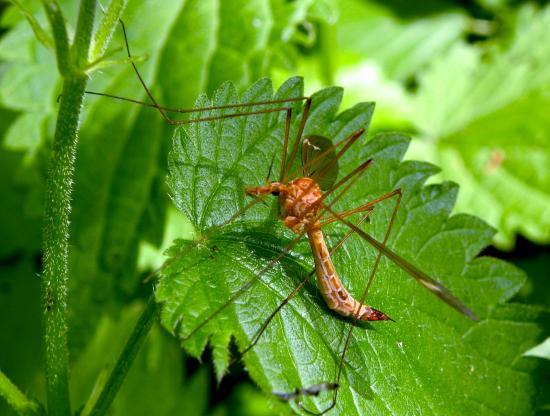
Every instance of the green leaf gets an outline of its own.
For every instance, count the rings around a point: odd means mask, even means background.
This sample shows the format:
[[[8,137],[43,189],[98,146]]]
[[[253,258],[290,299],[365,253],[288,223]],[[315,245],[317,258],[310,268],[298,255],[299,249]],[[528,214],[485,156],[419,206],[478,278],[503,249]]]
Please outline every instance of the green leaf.
[[[33,15],[23,4],[16,0],[12,0],[12,2],[19,10],[23,15],[28,22],[32,29],[36,37],[44,46],[49,48],[53,48],[54,44],[50,36],[35,18]]]
[[[547,338],[545,341],[538,345],[532,348],[524,354],[527,356],[531,356],[543,358],[550,360],[550,338]]]
[[[136,267],[139,247],[144,240],[151,240],[151,229],[163,230],[165,221],[166,192],[164,181],[167,149],[172,131],[155,111],[103,98],[89,96],[85,101],[81,121],[72,214],[71,287],[71,339],[74,354],[86,345],[102,312],[117,310],[119,302],[133,296],[142,286]],[[149,2],[130,2],[123,15],[133,55],[143,60],[137,66],[160,103],[174,107],[191,106],[198,93],[215,87],[229,78],[241,86],[269,73],[272,64],[290,43],[288,33],[292,33],[299,22],[307,18],[311,1],[286,2],[250,1],[178,0],[170,2],[157,0]],[[60,86],[52,53],[41,45],[19,12],[10,22],[13,27],[0,39],[0,105],[19,112],[17,121],[11,124],[3,146],[26,152],[25,167],[14,166],[12,172],[31,171],[37,178],[32,181],[25,180],[20,191],[34,215],[40,217],[43,156],[51,139]],[[147,99],[130,65],[109,66],[93,73],[88,89],[138,99]],[[60,3],[69,24],[76,21],[78,2],[66,0]],[[29,10],[34,10],[36,19],[43,27],[49,27],[40,2],[30,1]],[[124,46],[121,30],[117,29],[106,53],[111,54]],[[111,33],[100,26],[95,53],[101,52]],[[121,2],[112,1],[113,8],[106,18],[113,22]],[[118,51],[112,58],[126,58],[125,51]],[[20,234],[10,240],[22,239]],[[148,222],[153,214],[155,223]]]
[[[180,414],[187,411],[191,414],[204,414],[209,392],[207,373],[204,368],[191,377],[185,376],[181,370],[184,365],[183,357],[176,342],[168,337],[160,327],[155,326],[151,330],[110,410],[110,414],[121,415]],[[89,395],[98,394],[103,386],[97,379],[98,374],[108,375],[115,362],[114,358],[122,349],[132,327],[138,318],[144,307],[141,302],[135,302],[121,309],[120,317],[112,318],[102,314],[98,327],[85,349],[73,365],[73,377],[72,402],[82,404]],[[82,415],[88,415],[92,408],[84,408]]]
[[[413,155],[431,156],[431,160],[443,167],[442,177],[461,182],[462,189],[457,206],[457,210],[479,215],[499,230],[495,241],[503,248],[513,247],[515,233],[519,233],[538,243],[550,242],[550,176],[547,169],[550,164],[550,148],[548,139],[550,103],[550,35],[547,29],[550,22],[550,6],[538,11],[526,6],[517,18],[517,25],[509,45],[496,44],[492,49],[482,49],[475,46],[457,45],[445,56],[437,60],[423,76],[419,93],[413,107],[413,120],[424,142],[419,144]]]
[[[469,22],[468,16],[453,2],[441,1],[417,2],[358,0],[342,0],[338,2],[339,14],[336,24],[330,27],[321,27],[319,39],[307,54],[298,60],[298,70],[286,71],[277,79],[281,80],[298,72],[308,80],[308,88],[313,91],[323,85],[339,85],[346,88],[344,104],[349,105],[366,99],[377,102],[377,116],[373,128],[409,129],[411,124],[410,116],[411,108],[409,85],[414,85],[418,71],[422,70],[461,39],[467,30]],[[327,64],[327,56],[331,58]]]
[[[413,161],[401,162],[410,140],[398,134],[383,134],[357,144],[340,161],[340,176],[372,157],[375,163],[336,205],[337,211],[356,206],[399,187],[405,195],[388,246],[445,285],[477,313],[481,320],[474,324],[426,291],[388,260],[383,258],[367,302],[396,320],[355,328],[346,358],[336,411],[340,414],[409,414],[412,408],[437,414],[533,414],[536,391],[533,374],[538,362],[520,358],[524,350],[534,345],[542,330],[536,322],[543,317],[541,309],[506,303],[519,289],[526,278],[517,268],[495,259],[475,256],[490,243],[494,231],[478,218],[462,214],[450,216],[459,187],[451,182],[424,186],[425,181],[438,171],[433,165]],[[155,295],[163,305],[161,320],[165,328],[180,338],[186,351],[198,357],[209,342],[219,378],[228,368],[228,345],[232,337],[241,351],[248,346],[257,330],[277,306],[312,269],[313,264],[307,241],[303,241],[284,255],[284,250],[294,236],[276,218],[276,201],[259,204],[228,225],[223,224],[245,206],[244,187],[263,184],[273,153],[280,157],[284,115],[272,113],[195,124],[177,129],[170,154],[168,179],[174,204],[188,216],[195,228],[195,240],[177,240],[171,248]],[[252,378],[265,391],[291,391],[297,387],[333,381],[347,320],[328,310],[314,282],[310,282],[270,323],[257,345],[244,356],[244,363]],[[330,87],[315,94],[304,134],[320,134],[337,141],[371,122],[373,104],[359,104],[339,114],[342,90]],[[355,235],[332,258],[349,292],[360,297],[377,253]],[[274,94],[269,80],[261,80],[247,89],[240,100],[232,84],[225,84],[214,93],[211,101],[203,95],[197,101],[197,106],[214,105],[302,96],[303,86],[300,78],[291,78]],[[366,230],[381,242],[394,204],[389,201],[377,205]],[[234,295],[245,284],[248,290],[187,339],[188,335]],[[331,402],[329,393],[303,402],[311,409],[322,409]],[[332,245],[347,231],[339,224],[325,230]],[[273,259],[283,252],[282,259],[267,269],[254,284],[246,284]],[[219,114],[218,110],[201,112],[200,116]],[[300,116],[296,110],[293,134]]]
[[[402,80],[412,75],[420,68],[424,66],[455,42],[466,29],[467,20],[465,15],[446,2],[433,3],[427,6],[427,13],[422,13],[419,9],[419,4],[409,7],[402,3],[401,11],[410,15],[407,20],[393,10],[390,1],[385,4],[374,1],[345,0],[340,3],[341,14],[340,18],[341,24],[337,29],[337,41],[339,50],[345,58],[348,65],[352,62],[367,61],[376,62],[384,71],[389,78]]]

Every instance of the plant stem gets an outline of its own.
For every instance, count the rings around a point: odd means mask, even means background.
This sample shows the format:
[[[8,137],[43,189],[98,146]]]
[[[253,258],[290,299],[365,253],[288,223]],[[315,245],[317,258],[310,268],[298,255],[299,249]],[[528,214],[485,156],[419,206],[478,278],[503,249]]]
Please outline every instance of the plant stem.
[[[38,403],[27,398],[8,378],[1,370],[0,373],[0,396],[4,397],[8,403],[15,411],[18,415],[37,415],[41,414],[41,409]]]
[[[94,23],[96,4],[96,0],[81,0],[77,25],[75,35],[74,42],[71,49],[71,53],[75,67],[80,71],[82,71],[87,67]]]
[[[67,317],[69,226],[70,205],[77,139],[77,130],[79,115],[86,83],[85,77],[79,79],[68,79],[64,81],[46,187],[46,199],[44,217],[44,267],[42,279],[42,304],[44,308],[44,338],[47,392],[49,413],[57,415],[70,414],[68,378]]]
[[[149,299],[143,312],[135,326],[108,379],[92,410],[89,415],[97,416],[104,415],[109,409],[131,366],[146,338],[148,333],[154,322],[160,310],[160,306],[154,301],[154,294],[152,294]]]
[[[42,0],[47,15],[52,29],[58,69],[61,75],[65,76],[70,74],[71,64],[69,53],[69,42],[65,23],[65,19],[58,3],[56,0]]]
[[[42,278],[42,293],[46,387],[49,415],[70,415],[70,404],[68,380],[67,312],[69,240],[71,201],[77,140],[78,123],[87,79],[82,69],[88,64],[80,66],[82,58],[88,55],[95,11],[95,0],[81,0],[75,43],[80,50],[72,50],[72,58],[69,52],[64,17],[56,0],[43,0],[53,30],[58,60],[58,69],[64,79],[46,185],[46,197],[44,211],[44,227],[43,232],[44,266]]]

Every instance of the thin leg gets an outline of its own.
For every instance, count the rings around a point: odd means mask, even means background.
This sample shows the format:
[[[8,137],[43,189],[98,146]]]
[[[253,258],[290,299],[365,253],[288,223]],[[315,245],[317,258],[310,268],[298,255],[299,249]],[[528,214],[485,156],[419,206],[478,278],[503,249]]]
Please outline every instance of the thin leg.
[[[305,230],[292,240],[281,252],[244,284],[234,293],[233,293],[229,299],[220,306],[203,321],[198,325],[187,335],[181,338],[182,342],[188,340],[223,310],[231,304],[245,292],[266,272],[283,257],[289,253],[292,249],[301,239],[305,233]]]
[[[337,217],[333,215],[327,218],[320,219],[322,227],[329,224],[338,221],[342,218],[344,218],[356,213],[365,211],[366,210],[373,209],[375,205],[398,194],[401,195],[401,191],[402,190],[398,189],[379,197],[374,200],[364,204],[352,209],[339,213]],[[401,199],[401,197],[398,198]]]
[[[294,141],[292,151],[289,158],[288,163],[285,162],[286,166],[292,167],[295,158],[297,154],[300,143],[307,120],[308,119],[312,100],[308,97],[305,102],[301,120],[298,132]],[[280,182],[288,182],[288,177],[286,174],[286,170],[281,170]],[[286,147],[284,155],[286,161]]]
[[[342,186],[347,183],[347,184],[337,195],[330,203],[330,206],[333,206],[347,191],[359,178],[371,165],[373,161],[372,159],[368,159],[343,178],[338,182],[329,190],[323,194],[323,201]]]
[[[365,289],[361,297],[359,305],[352,323],[345,339],[344,344],[336,372],[335,384],[339,385],[343,369],[346,352],[349,347],[352,333],[358,318],[358,313],[364,303],[380,262],[383,252],[379,251],[376,258]],[[377,199],[378,203],[393,196],[398,196],[383,240],[382,246],[385,247],[395,220],[400,204],[402,197],[402,190],[397,189]],[[320,412],[313,412],[301,406],[301,407],[307,414],[320,415],[324,414],[336,406],[338,390],[334,390],[333,398],[329,406]],[[340,215],[328,208],[331,213],[342,222],[347,225],[351,225],[352,232],[355,232],[358,228]]]
[[[311,100],[307,97],[298,97],[286,99],[270,100],[252,103],[242,103],[190,109],[180,108],[171,108],[159,105],[159,104],[147,86],[134,61],[130,49],[125,25],[123,21],[119,19],[122,29],[127,57],[139,81],[152,103],[142,101],[123,97],[119,97],[111,94],[86,91],[86,94],[102,96],[141,105],[154,108],[158,110],[162,117],[168,124],[173,125],[189,124],[193,122],[213,120],[234,117],[286,110],[286,107],[280,107],[277,109],[228,114],[224,116],[190,120],[183,121],[171,119],[166,113],[171,112],[188,114],[203,111],[234,108],[235,109],[263,105],[281,104]]]
[[[311,276],[315,273],[315,269],[310,272],[288,296],[282,301],[268,317],[254,335],[251,342],[230,364],[241,360],[245,354],[255,346],[270,323],[277,314],[305,285]],[[330,253],[331,257],[355,231],[349,231],[344,237],[340,239],[336,245],[331,249]],[[370,209],[362,218],[359,222],[358,225],[362,224],[367,219],[371,212]]]
[[[166,114],[164,110],[160,108],[160,107],[152,94],[143,79],[134,62],[130,49],[124,22],[120,19],[119,21],[121,25],[123,33],[126,51],[130,62],[141,84],[149,98],[157,109],[163,118],[167,123],[172,124],[173,122]]]
[[[317,396],[321,391],[332,390],[336,391],[339,386],[338,381],[334,383],[323,383],[316,385],[303,388],[298,388],[294,391],[290,393],[286,393],[274,392],[275,395],[283,400],[291,401],[292,400],[297,401],[298,406],[307,413],[312,414],[317,414],[303,407],[300,399],[304,396]],[[314,269],[283,301],[268,318],[253,338],[253,342],[240,354],[239,359],[241,359],[245,353],[255,346],[258,341],[260,336],[264,332],[268,325],[281,308],[289,302],[291,298],[295,296],[303,287],[307,281],[313,274],[315,271]],[[342,238],[338,242],[330,251],[329,255],[332,256],[345,242],[355,231],[351,230]],[[367,211],[356,225],[359,226],[368,219],[372,211],[372,207],[365,209]],[[330,407],[324,410],[323,413],[331,409],[335,406],[336,401],[334,400]]]

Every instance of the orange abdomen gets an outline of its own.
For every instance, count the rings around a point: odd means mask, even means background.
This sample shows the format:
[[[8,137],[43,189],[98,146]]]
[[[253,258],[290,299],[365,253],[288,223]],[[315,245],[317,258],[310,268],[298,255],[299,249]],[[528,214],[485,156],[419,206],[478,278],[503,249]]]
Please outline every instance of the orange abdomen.
[[[357,312],[357,319],[365,321],[388,320],[389,318],[383,313],[366,305],[362,305],[358,312],[360,303],[351,296],[343,286],[341,281],[335,269],[325,242],[323,234],[320,228],[315,227],[308,231],[308,237],[314,258],[315,262],[317,279],[321,293],[329,308],[346,317],[355,317]]]

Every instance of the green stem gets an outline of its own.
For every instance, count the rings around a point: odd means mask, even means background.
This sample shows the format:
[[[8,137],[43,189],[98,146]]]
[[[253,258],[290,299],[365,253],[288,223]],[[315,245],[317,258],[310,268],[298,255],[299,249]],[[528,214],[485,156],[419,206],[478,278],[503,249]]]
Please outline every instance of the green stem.
[[[77,139],[77,126],[87,78],[79,79],[68,79],[64,81],[46,187],[46,198],[44,214],[44,267],[42,279],[42,303],[44,311],[44,338],[47,393],[49,414],[70,415],[70,408],[68,382],[67,312],[69,233],[69,222],[72,187]]]
[[[81,71],[87,67],[93,29],[96,6],[96,0],[81,0],[77,25],[75,36],[71,51],[75,66]]]
[[[27,398],[7,377],[1,370],[0,373],[0,396],[4,397],[8,403],[15,411],[19,415],[37,415],[41,414],[41,409],[38,403]]]
[[[46,388],[49,414],[54,415],[70,415],[70,404],[68,378],[67,311],[69,242],[71,201],[77,140],[78,124],[87,78],[82,68],[74,65],[76,57],[78,64],[83,56],[87,57],[93,24],[95,5],[95,0],[82,0],[77,26],[78,44],[80,51],[73,50],[75,55],[72,60],[68,51],[67,34],[63,15],[56,0],[43,0],[53,30],[58,60],[58,68],[64,79],[46,185],[46,197],[44,211],[44,227],[43,232],[44,266],[42,278],[42,295]]]
[[[159,306],[154,299],[152,294],[146,306],[116,363],[99,397],[89,415],[98,416],[106,414],[110,407],[121,385],[146,338],[149,331],[157,317],[160,310]]]
[[[58,3],[56,0],[44,0],[42,1],[52,28],[54,42],[55,46],[58,70],[63,76],[67,76],[70,74],[72,66],[70,62],[69,49],[69,42],[65,23],[65,19]]]

